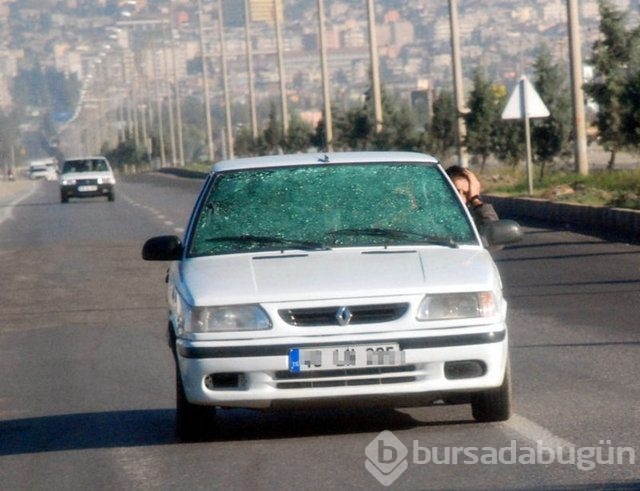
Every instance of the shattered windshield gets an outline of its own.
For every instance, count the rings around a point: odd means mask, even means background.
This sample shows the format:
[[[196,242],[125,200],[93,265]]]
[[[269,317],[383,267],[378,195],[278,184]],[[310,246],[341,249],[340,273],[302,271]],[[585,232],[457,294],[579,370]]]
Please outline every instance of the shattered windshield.
[[[418,244],[433,244],[451,247],[477,242],[465,213],[443,175],[434,165],[386,163],[364,164],[300,166],[236,170],[217,174],[200,208],[189,245],[189,256],[196,256],[267,250],[301,249],[318,250],[341,247],[380,246]]]

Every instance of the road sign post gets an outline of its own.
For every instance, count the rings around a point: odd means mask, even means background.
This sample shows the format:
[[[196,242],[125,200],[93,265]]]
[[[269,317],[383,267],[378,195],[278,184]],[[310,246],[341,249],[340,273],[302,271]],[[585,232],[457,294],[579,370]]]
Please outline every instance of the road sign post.
[[[528,185],[528,194],[533,195],[533,183],[532,154],[530,128],[530,118],[544,118],[549,116],[550,114],[548,109],[533,86],[524,75],[522,76],[513,91],[502,114],[502,119],[524,119],[526,147],[526,162]]]

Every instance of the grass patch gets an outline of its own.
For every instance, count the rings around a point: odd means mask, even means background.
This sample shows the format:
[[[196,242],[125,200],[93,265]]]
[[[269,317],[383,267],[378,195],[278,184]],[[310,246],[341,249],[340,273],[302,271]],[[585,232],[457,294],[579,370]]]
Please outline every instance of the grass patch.
[[[192,164],[188,164],[185,168],[192,171],[209,173],[212,167],[212,164],[208,163],[190,163]]]
[[[542,179],[534,178],[533,185],[533,197],[558,201],[636,209],[640,209],[640,170],[592,171],[586,177],[572,172],[558,171],[551,172]],[[485,191],[499,195],[518,197],[529,196],[526,173],[520,169],[501,169],[491,173],[486,173],[480,177]]]

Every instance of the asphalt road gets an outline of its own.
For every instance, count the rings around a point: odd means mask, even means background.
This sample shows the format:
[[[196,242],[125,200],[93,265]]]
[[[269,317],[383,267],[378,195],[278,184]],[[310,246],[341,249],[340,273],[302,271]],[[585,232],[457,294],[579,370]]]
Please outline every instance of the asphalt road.
[[[640,247],[539,227],[527,227],[524,242],[495,253],[509,299],[515,414],[507,423],[476,424],[467,405],[396,410],[367,409],[279,412],[223,411],[220,433],[211,441],[183,445],[174,438],[174,370],[165,339],[166,319],[164,280],[166,265],[141,261],[139,252],[145,239],[156,234],[181,233],[200,185],[199,181],[150,174],[120,181],[115,203],[94,199],[60,204],[56,183],[39,183],[20,196],[0,199],[0,488],[13,490],[88,489],[361,489],[384,488],[364,465],[376,459],[364,451],[387,429],[408,451],[391,450],[387,439],[377,456],[407,462],[389,489],[640,489],[640,322]]]

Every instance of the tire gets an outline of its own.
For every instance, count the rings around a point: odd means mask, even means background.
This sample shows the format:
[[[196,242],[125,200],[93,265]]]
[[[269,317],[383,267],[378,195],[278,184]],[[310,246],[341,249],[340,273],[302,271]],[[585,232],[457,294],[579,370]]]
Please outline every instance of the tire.
[[[472,414],[475,420],[479,422],[496,422],[505,421],[509,419],[511,415],[511,374],[510,363],[507,361],[503,383],[500,387],[493,389],[474,395],[471,400]]]
[[[176,366],[176,434],[179,440],[184,442],[203,441],[211,438],[214,433],[216,408],[211,406],[205,406],[193,404],[188,401],[185,394],[179,369]]]
[[[115,200],[115,196],[113,191],[108,194],[108,200],[109,202],[113,202]]]
[[[69,199],[67,195],[65,193],[61,193],[61,203],[68,203]]]

